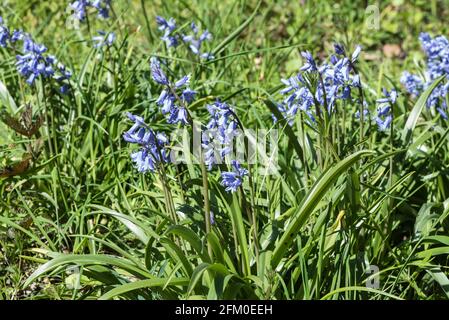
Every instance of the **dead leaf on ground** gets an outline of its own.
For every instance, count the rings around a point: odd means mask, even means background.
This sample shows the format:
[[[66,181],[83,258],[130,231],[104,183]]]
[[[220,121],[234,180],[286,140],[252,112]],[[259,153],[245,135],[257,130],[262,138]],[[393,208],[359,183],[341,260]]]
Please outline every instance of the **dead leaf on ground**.
[[[382,49],[384,55],[388,58],[394,58],[401,57],[402,55],[402,51],[401,47],[397,44],[385,44]]]

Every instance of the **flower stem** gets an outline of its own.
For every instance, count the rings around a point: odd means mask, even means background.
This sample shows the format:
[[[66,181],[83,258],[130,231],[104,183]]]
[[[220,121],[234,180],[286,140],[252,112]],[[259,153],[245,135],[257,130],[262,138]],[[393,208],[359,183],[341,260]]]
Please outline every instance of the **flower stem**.
[[[204,207],[205,229],[207,235],[211,232],[211,216],[209,196],[208,177],[206,167],[205,165],[202,150],[201,152],[201,156],[200,163],[202,174],[203,189]],[[212,260],[212,249],[209,243],[208,244],[208,253]]]
[[[200,163],[202,174],[203,189],[204,207],[205,228],[206,234],[209,234],[211,230],[211,216],[209,196],[208,177],[207,172],[204,161],[202,149],[200,149]],[[187,112],[189,119],[190,124],[193,129],[193,118],[187,106],[184,102],[179,96],[174,88],[170,85],[168,85],[169,90],[173,94],[180,104]],[[208,253],[212,260],[212,248],[208,242]]]

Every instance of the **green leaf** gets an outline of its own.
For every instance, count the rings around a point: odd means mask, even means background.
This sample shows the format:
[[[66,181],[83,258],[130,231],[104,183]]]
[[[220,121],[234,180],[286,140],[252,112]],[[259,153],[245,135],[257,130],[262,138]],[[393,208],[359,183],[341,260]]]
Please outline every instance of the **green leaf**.
[[[373,151],[365,150],[361,150],[349,156],[324,172],[322,176],[316,181],[304,198],[299,207],[299,211],[294,214],[286,230],[277,244],[274,250],[271,262],[273,269],[277,267],[287,250],[291,245],[300,230],[328,190],[342,173],[346,171],[360,159],[361,157],[370,155],[374,153]]]
[[[201,278],[205,271],[208,271],[215,272],[223,276],[227,276],[231,274],[230,273],[228,269],[223,265],[219,263],[210,264],[208,263],[202,263],[193,271],[187,292],[187,296],[190,296],[198,282]]]
[[[188,242],[191,246],[198,254],[203,260],[208,261],[207,256],[203,253],[203,249],[204,249],[201,241],[197,234],[193,231],[184,226],[179,225],[175,225],[168,228],[166,232],[166,235],[174,234],[179,236],[181,237]]]
[[[160,242],[164,247],[167,251],[167,252],[170,256],[176,263],[180,262],[183,266],[184,271],[189,275],[191,275],[193,271],[192,267],[187,258],[179,247],[178,245],[177,245],[171,240],[167,238],[162,238],[161,237]]]
[[[434,266],[434,267],[430,269],[426,269],[426,270],[438,284],[439,284],[446,295],[449,299],[449,280],[445,274],[443,272],[439,266]]]
[[[10,94],[8,90],[2,81],[0,81],[0,102],[5,105],[9,113],[15,114],[17,111],[17,106],[14,100]]]
[[[325,300],[331,297],[337,293],[340,293],[350,291],[363,291],[373,293],[384,296],[394,299],[399,300],[403,300],[403,299],[397,296],[372,288],[368,287],[353,286],[349,287],[339,288],[333,291],[326,294],[326,295],[321,298],[321,300]]]
[[[100,210],[99,212],[109,215],[114,217],[125,225],[142,243],[147,244],[149,240],[148,236],[145,229],[141,226],[142,224],[136,219],[130,216],[110,209],[102,206],[96,205],[90,205],[90,207],[96,208]]]
[[[63,265],[73,264],[80,265],[94,265],[98,264],[102,265],[113,266],[123,269],[133,274],[143,277],[148,278],[152,278],[152,275],[146,271],[139,268],[129,261],[125,259],[113,256],[107,255],[89,254],[83,255],[67,254],[63,254],[47,262],[34,271],[24,283],[24,287],[29,286],[32,282],[45,273],[49,272]]]
[[[429,97],[433,91],[446,76],[441,76],[440,78],[436,79],[430,87],[426,89],[426,90],[420,97],[413,108],[408,118],[402,133],[402,139],[404,144],[407,144],[411,142],[412,134],[415,127],[417,123],[419,116],[423,109],[426,104]]]
[[[175,278],[170,280],[162,278],[155,278],[153,279],[146,279],[124,284],[117,287],[107,292],[98,299],[101,300],[108,300],[116,296],[118,296],[128,292],[140,289],[149,288],[159,287],[180,286],[186,286],[190,283],[188,278]]]
[[[233,193],[233,201],[231,209],[232,218],[235,224],[238,241],[242,255],[243,265],[243,273],[247,276],[251,274],[249,251],[247,240],[244,223],[237,196]]]

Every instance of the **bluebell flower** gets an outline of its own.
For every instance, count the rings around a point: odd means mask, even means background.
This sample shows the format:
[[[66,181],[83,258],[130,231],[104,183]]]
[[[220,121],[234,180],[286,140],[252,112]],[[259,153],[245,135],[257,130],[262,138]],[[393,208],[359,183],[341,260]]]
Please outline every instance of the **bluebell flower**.
[[[64,80],[68,80],[71,75],[67,72],[64,74],[60,74],[56,65],[57,61],[55,57],[51,55],[47,55],[47,48],[42,44],[36,42],[27,34],[20,30],[15,30],[11,33],[0,17],[0,46],[7,47],[8,41],[14,45],[15,50],[17,50],[15,43],[21,41],[23,45],[23,51],[16,55],[16,66],[18,71],[26,80],[29,85],[33,85],[37,78],[43,78],[48,79],[53,78],[61,84],[60,93],[66,93],[68,88],[66,82],[62,83]]]
[[[316,116],[316,109],[322,110],[329,113],[333,111],[338,100],[353,100],[352,93],[353,88],[361,88],[360,78],[353,70],[353,61],[346,57],[344,47],[336,43],[335,47],[336,55],[330,55],[330,63],[325,62],[318,66],[310,52],[303,52],[302,55],[305,60],[305,64],[300,68],[300,73],[288,79],[281,80],[286,87],[279,91],[285,97],[281,103],[277,104],[279,110],[289,124],[293,124],[293,119],[299,111],[303,111],[310,121],[315,122]],[[361,51],[359,45],[350,59],[356,59]],[[327,105],[327,110],[323,109]]]
[[[59,83],[70,78],[71,74],[68,72],[56,76],[55,68],[56,60],[54,56],[45,56],[47,49],[44,45],[34,42],[29,35],[25,35],[23,42],[23,53],[16,56],[17,61],[16,65],[19,72],[23,77],[27,78],[26,82],[30,85],[33,85],[35,80],[39,77],[46,78],[50,78],[54,77]],[[59,70],[65,71],[65,67],[60,66]]]
[[[211,210],[210,215],[210,223],[211,225],[215,225],[215,216],[213,212]]]
[[[70,4],[70,6],[74,11],[74,15],[78,20],[83,21],[85,18],[87,13],[87,9],[91,4],[91,2],[87,0],[79,0]]]
[[[409,71],[405,71],[402,75],[400,81],[405,87],[407,91],[411,94],[415,96],[419,96],[423,90],[423,82],[421,78],[408,72]]]
[[[207,108],[210,114],[210,119],[206,126],[207,130],[202,134],[202,145],[204,152],[204,161],[210,171],[213,165],[223,163],[226,157],[232,151],[233,139],[242,133],[238,130],[238,124],[232,107],[226,103],[217,100],[214,104],[207,105]]]
[[[98,33],[99,35],[92,38],[93,41],[96,42],[94,45],[95,48],[99,48],[104,46],[111,47],[116,37],[115,33],[113,32],[107,33],[103,31],[98,31]]]
[[[202,52],[201,48],[203,43],[206,41],[211,41],[212,39],[212,34],[207,30],[206,30],[200,34],[200,32],[198,28],[195,23],[191,22],[191,29],[193,33],[194,34],[187,35],[183,35],[182,38],[183,41],[188,44],[190,49],[192,53],[199,56],[204,59],[212,59],[215,57],[210,53],[205,52],[207,53]]]
[[[360,88],[361,86],[360,76],[357,74],[353,76],[352,81],[352,86],[356,88]]]
[[[175,19],[174,18],[170,18],[169,20],[164,19],[163,17],[157,16],[156,21],[159,27],[159,30],[164,32],[163,36],[161,38],[166,44],[169,47],[177,47],[179,44],[179,35],[174,34],[174,32],[177,28]]]
[[[360,45],[357,45],[356,48],[353,53],[351,57],[351,62],[354,63],[358,58],[361,52],[362,48]]]
[[[183,77],[179,80],[174,83],[174,86],[175,88],[179,88],[183,87],[189,83],[190,79],[190,75],[187,75]]]
[[[162,69],[159,61],[154,56],[151,60],[151,72],[153,80],[164,86],[164,87],[155,103],[160,106],[162,114],[169,114],[168,118],[168,122],[172,124],[179,123],[185,125],[189,123],[189,117],[185,106],[191,103],[194,99],[196,92],[187,87],[190,80],[190,75],[186,75],[174,83],[170,82],[168,78]],[[181,90],[181,93],[176,93],[177,90]]]
[[[312,55],[309,51],[307,51],[301,53],[302,57],[306,60],[306,62],[300,70],[302,71],[306,71],[310,72],[317,71],[317,67],[314,59]]]
[[[392,113],[391,105],[395,104],[398,96],[397,91],[393,88],[390,92],[383,88],[383,94],[384,98],[378,99],[377,102],[380,105],[377,110],[377,115],[375,120],[377,124],[380,131],[386,131],[390,126],[393,118]]]
[[[111,0],[96,0],[92,3],[92,7],[96,8],[98,13],[97,14],[98,17],[101,18],[105,19],[109,18],[109,13],[111,4]]]
[[[192,33],[190,34],[180,34],[176,32],[177,27],[175,18],[166,19],[160,16],[156,16],[156,21],[158,25],[158,29],[164,34],[160,37],[166,44],[169,48],[171,47],[175,48],[179,46],[179,44],[183,42],[188,45],[191,52],[203,59],[209,60],[215,58],[212,54],[208,52],[204,52],[201,50],[203,42],[212,40],[212,34],[207,30],[201,33],[200,32],[198,27],[193,21],[190,26]]]
[[[448,93],[449,67],[449,40],[443,36],[438,36],[433,38],[427,33],[421,33],[419,37],[422,48],[426,55],[426,62],[427,66],[423,77],[405,71],[401,78],[401,82],[411,95],[418,96],[432,84],[434,80],[442,76],[446,76],[446,83],[440,83],[433,91],[428,99],[426,104],[428,108],[433,107],[442,115],[443,119],[445,119],[445,114],[440,112],[439,109],[443,111],[446,97]]]
[[[61,94],[65,95],[65,94],[69,93],[70,89],[70,88],[67,84],[63,84],[60,88],[59,90]]]
[[[156,58],[152,57],[150,60],[151,73],[153,80],[160,84],[165,85],[169,85],[169,82],[167,77],[161,68],[159,60]]]
[[[200,58],[207,60],[211,60],[215,58],[214,55],[213,55],[210,53],[205,52],[207,53],[202,53],[200,54]]]
[[[384,98],[378,99],[375,101],[378,103],[388,103],[395,104],[398,96],[397,90],[393,89],[389,92],[384,88],[383,91]]]
[[[442,107],[437,107],[436,109],[439,113],[443,119],[448,120],[448,116],[446,110],[447,108],[442,109],[444,108]]]
[[[338,55],[341,55],[346,56],[346,53],[343,45],[338,43],[335,43],[334,46],[335,53]]]
[[[67,82],[72,77],[72,73],[68,70],[66,68],[63,64],[58,64],[57,68],[58,70],[58,74],[55,78],[55,79],[60,85],[60,90],[59,88],[60,93],[64,95],[68,93],[70,91],[70,87]],[[55,65],[57,63],[56,59],[52,57],[50,58],[51,62],[52,60]]]
[[[21,75],[27,78],[26,82],[31,85],[32,85],[37,77],[41,76],[45,78],[50,77],[54,75],[54,71],[51,64],[47,62],[47,61],[43,55],[47,50],[45,46],[36,43],[30,38],[24,39],[24,49],[23,47],[24,54],[16,56],[17,61],[16,65],[18,70]]]
[[[331,55],[330,57],[330,61],[332,65],[336,65],[339,61],[338,57],[334,55]]]
[[[170,112],[170,116],[168,120],[169,123],[174,124],[180,123],[181,124],[186,125],[189,123],[188,119],[188,115],[187,110],[183,107],[174,107],[176,108],[172,108]]]
[[[188,104],[190,104],[194,99],[197,92],[189,88],[187,88],[183,90],[181,94],[181,99]]]
[[[369,115],[369,110],[367,108],[363,108],[363,114],[364,118],[367,118]],[[355,118],[358,119],[360,119],[360,112],[358,109],[355,114]]]
[[[22,30],[14,30],[10,38],[11,43],[14,43],[18,41],[23,40],[24,34]]]
[[[2,20],[0,20],[0,47],[6,48],[10,39],[10,32],[7,26],[4,25]],[[1,16],[0,18],[1,19]]]
[[[148,171],[150,171],[154,172],[156,168],[156,162],[149,151],[150,150],[144,149],[140,150],[132,153],[131,156],[132,161],[134,162],[137,169],[140,173],[144,173]]]
[[[194,34],[198,34],[199,33],[199,29],[198,28],[194,22],[191,22],[190,26],[192,30],[194,33]]]
[[[169,153],[167,148],[169,143],[169,141],[166,135],[162,133],[156,133],[145,123],[142,117],[128,113],[127,115],[130,120],[134,122],[131,128],[123,134],[124,141],[139,145],[140,149],[131,154],[131,158],[139,172],[144,173],[149,171],[154,172],[159,164],[169,162]]]
[[[175,97],[172,93],[170,93],[168,89],[163,89],[159,97],[156,101],[157,106],[158,105],[162,107],[161,108],[162,114],[166,114],[170,112],[175,103],[176,98]]]
[[[127,113],[128,118],[135,123],[133,125],[127,132],[125,132],[123,136],[125,141],[129,142],[130,143],[140,143],[141,140],[145,134],[145,128],[146,126],[143,118],[139,116],[134,115],[130,113]]]
[[[94,8],[97,12],[97,17],[105,19],[109,18],[109,13],[111,4],[111,0],[96,0],[92,1],[86,0],[79,0],[71,3],[70,8],[74,11],[73,16],[80,21],[84,21],[88,13],[89,8]]]
[[[392,121],[392,117],[391,115],[387,115],[387,116],[383,118],[379,117],[376,118],[376,122],[380,131],[386,131],[390,126]]]
[[[247,175],[248,175],[248,170],[247,170],[242,167],[238,161],[234,160],[233,160],[231,164],[232,168],[232,171],[228,172],[222,172],[221,176],[222,180],[221,184],[225,187],[227,192],[235,192],[241,186],[243,182],[243,178]]]
[[[382,117],[386,116],[390,113],[391,109],[390,105],[384,105],[380,107],[378,107],[377,113],[378,117]]]
[[[160,16],[156,16],[156,21],[159,27],[159,30],[163,31],[167,31],[167,30],[171,32],[175,30],[176,28],[176,22],[174,18],[170,18],[168,21],[164,18]]]

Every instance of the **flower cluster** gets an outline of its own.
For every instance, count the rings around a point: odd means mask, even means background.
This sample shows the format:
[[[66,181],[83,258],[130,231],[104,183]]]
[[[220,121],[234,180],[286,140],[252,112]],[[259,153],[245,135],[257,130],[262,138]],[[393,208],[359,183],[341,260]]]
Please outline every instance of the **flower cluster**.
[[[206,106],[210,114],[210,119],[206,127],[208,129],[202,133],[202,145],[204,152],[204,161],[210,171],[214,164],[220,164],[232,150],[233,139],[242,133],[238,130],[238,124],[234,116],[234,113],[231,107],[227,104],[217,100],[214,104]]]
[[[71,79],[71,72],[67,70],[65,66],[57,61],[57,60],[54,56],[46,54],[47,48],[42,44],[37,43],[32,39],[30,35],[19,30],[15,30],[11,32],[0,17],[0,45],[5,48],[9,47],[17,52],[16,43],[20,41],[23,43],[23,51],[16,55],[16,66],[18,71],[26,80],[29,85],[33,85],[37,78],[54,78],[60,85],[60,89],[61,93],[66,93],[68,90],[68,85],[67,80]]]
[[[207,41],[211,41],[212,39],[212,34],[207,30],[200,34],[198,27],[196,26],[194,22],[192,22],[191,27],[193,34],[187,35],[183,35],[182,39],[185,43],[189,44],[189,47],[192,52],[196,55],[200,56],[201,58],[209,60],[214,58],[212,54],[206,52],[204,53],[201,52],[201,47],[203,42],[207,40]]]
[[[242,185],[243,179],[247,174],[248,176],[248,170],[244,169],[237,160],[233,160],[231,163],[232,169],[232,171],[228,172],[224,172],[221,174],[222,178],[222,185],[226,187],[225,191],[235,192]]]
[[[173,34],[176,28],[176,22],[174,18],[170,18],[168,21],[162,17],[158,16],[157,15],[156,20],[157,24],[160,31],[164,32],[164,34],[161,38],[166,44],[169,47],[175,47],[179,46],[178,35]]]
[[[165,42],[168,47],[176,47],[183,42],[187,45],[192,53],[198,56],[203,59],[214,59],[213,55],[207,52],[202,52],[201,49],[203,42],[212,40],[212,34],[207,30],[201,33],[195,23],[193,21],[190,25],[191,31],[192,29],[192,34],[178,34],[175,32],[177,27],[176,22],[174,18],[170,18],[169,20],[164,19],[163,17],[157,16],[156,19],[160,31],[165,32],[161,38]]]
[[[300,109],[302,111],[314,122],[318,112],[325,112],[332,113],[338,100],[352,100],[352,89],[361,87],[359,75],[354,72],[354,65],[361,51],[361,47],[357,46],[351,57],[347,57],[344,47],[339,44],[334,45],[335,55],[330,56],[330,61],[318,65],[310,52],[302,52],[305,63],[298,74],[288,79],[282,79],[283,83],[286,87],[280,91],[282,95],[286,95],[282,103],[278,104],[278,108],[284,117],[290,124]]]
[[[70,4],[70,7],[73,11],[73,16],[80,21],[85,21],[89,8],[94,8],[97,12],[97,17],[105,19],[109,18],[109,13],[111,9],[111,0],[96,0],[92,1],[86,0],[78,0]]]
[[[207,125],[207,130],[202,135],[202,146],[204,154],[204,161],[210,171],[214,164],[218,164],[223,163],[225,159],[232,151],[233,139],[242,133],[238,129],[238,123],[232,107],[227,104],[217,100],[214,104],[206,106],[209,112],[211,117]],[[226,187],[226,191],[230,191],[235,192],[242,183],[244,178],[248,173],[247,169],[242,168],[240,163],[236,160],[231,160],[232,171],[222,173],[222,180],[221,184]]]
[[[392,115],[392,107],[396,102],[398,95],[397,90],[393,89],[389,92],[385,89],[383,89],[384,98],[379,99],[376,101],[379,105],[377,111],[376,122],[380,131],[386,131],[390,126],[393,118]]]
[[[149,171],[154,172],[159,164],[169,162],[169,152],[167,148],[169,140],[164,133],[156,133],[144,122],[143,118],[129,113],[127,115],[130,120],[134,122],[131,128],[126,132],[123,135],[124,140],[130,143],[139,145],[140,149],[132,153],[131,158],[140,173],[144,173]]]
[[[227,104],[218,100],[214,103],[206,106],[211,116],[207,126],[207,130],[202,136],[203,161],[210,171],[214,164],[219,164],[232,152],[233,139],[239,135],[238,121],[232,108]],[[163,69],[163,64],[154,56],[150,60],[151,78],[163,88],[156,102],[162,113],[167,116],[168,123],[186,125],[191,122],[190,115],[186,107],[195,99],[196,91],[189,88],[190,75],[186,75],[176,81],[171,81]],[[140,172],[154,171],[159,163],[168,162],[167,149],[168,139],[164,136],[155,133],[144,123],[143,118],[129,114],[128,117],[135,123],[124,135],[125,141],[140,145],[141,149],[133,153],[131,157]],[[177,47],[181,41],[189,45],[191,51],[203,58],[210,59],[212,55],[201,53],[201,46],[204,41],[212,39],[208,31],[200,33],[195,23],[190,25],[194,35],[179,35],[175,33],[176,23],[173,18],[167,20],[157,16],[158,28],[165,33],[162,38],[168,46]],[[243,179],[248,173],[237,160],[231,160],[231,166],[232,170],[228,172],[222,172],[222,184],[228,192],[234,192],[243,184]],[[211,221],[213,225],[213,217]]]
[[[428,33],[421,33],[419,38],[421,43],[422,48],[427,58],[427,68],[424,74],[424,78],[406,71],[402,75],[401,82],[405,87],[408,93],[417,97],[432,84],[434,80],[444,75],[449,80],[449,40],[443,36],[439,36],[432,38]],[[427,101],[427,108],[435,107],[444,119],[448,119],[447,110],[446,97],[449,91],[449,81],[445,83],[439,84],[434,90]]]
[[[6,48],[8,45],[8,41],[10,41],[11,37],[10,32],[8,28],[4,23],[2,17],[0,17],[0,47]]]
[[[163,114],[168,116],[168,122],[172,124],[180,123],[184,125],[189,124],[188,113],[186,107],[189,104],[194,100],[196,92],[188,87],[190,76],[188,75],[183,77],[174,83],[170,82],[168,78],[162,69],[159,60],[153,57],[151,60],[151,72],[153,80],[164,87],[159,97],[156,102],[160,107]],[[178,91],[181,90],[178,95]]]

